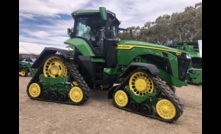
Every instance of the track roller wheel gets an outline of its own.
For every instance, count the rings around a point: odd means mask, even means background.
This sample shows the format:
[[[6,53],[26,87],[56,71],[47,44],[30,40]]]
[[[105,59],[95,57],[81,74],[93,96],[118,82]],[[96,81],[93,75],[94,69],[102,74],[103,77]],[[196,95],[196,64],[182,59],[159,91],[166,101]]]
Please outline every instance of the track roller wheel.
[[[58,96],[56,92],[52,91],[50,92],[49,93],[49,99],[53,101],[57,100]]]
[[[114,102],[115,106],[122,108],[127,106],[127,105],[129,101],[129,99],[127,93],[123,90],[118,90],[114,92],[113,97]]]
[[[58,94],[58,100],[61,101],[66,101],[67,97],[65,93],[61,92]]]
[[[32,83],[28,86],[27,90],[28,96],[31,98],[36,98],[40,96],[41,92],[41,85],[38,83]]]
[[[78,87],[72,87],[70,91],[69,92],[69,96],[70,100],[76,104],[80,104],[83,100],[84,96],[82,89]]]
[[[140,110],[141,114],[146,115],[150,114],[152,110],[151,110],[150,106],[149,106],[146,104],[141,104],[140,106]]]
[[[25,77],[28,75],[28,71],[25,69],[24,69],[20,71],[19,74],[20,76]]]
[[[173,103],[170,101],[166,99],[162,99],[158,101],[156,105],[156,111],[159,116],[163,119],[169,121],[171,120],[172,121],[176,115],[177,114],[176,109]]]
[[[62,61],[60,57],[53,55],[51,56],[49,56],[45,62],[43,68],[43,72],[45,77],[58,78],[62,77],[67,75],[67,68],[63,62]]]
[[[129,104],[129,107],[132,111],[137,112],[139,110],[139,106],[138,103],[137,103],[133,101],[132,100]]]
[[[43,100],[47,100],[48,98],[48,91],[44,91],[41,93],[41,97]]]

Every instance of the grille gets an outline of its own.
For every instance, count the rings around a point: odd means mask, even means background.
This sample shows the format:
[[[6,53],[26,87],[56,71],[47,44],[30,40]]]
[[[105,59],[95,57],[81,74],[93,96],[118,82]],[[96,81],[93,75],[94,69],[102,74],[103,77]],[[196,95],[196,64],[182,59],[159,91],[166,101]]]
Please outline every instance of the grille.
[[[150,59],[152,63],[157,66],[157,68],[161,69],[168,73],[172,75],[171,67],[168,59],[164,57],[160,57],[152,55],[148,55],[147,58],[149,61]]]

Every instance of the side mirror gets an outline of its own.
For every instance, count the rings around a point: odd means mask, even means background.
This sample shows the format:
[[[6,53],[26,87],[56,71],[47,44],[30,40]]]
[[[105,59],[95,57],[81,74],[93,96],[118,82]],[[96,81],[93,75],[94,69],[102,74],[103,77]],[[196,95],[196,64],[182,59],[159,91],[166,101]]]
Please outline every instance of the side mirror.
[[[67,34],[70,36],[72,32],[72,31],[69,27],[67,30]]]
[[[107,21],[107,15],[106,8],[104,7],[99,7],[99,12],[100,10],[101,17],[103,21]]]

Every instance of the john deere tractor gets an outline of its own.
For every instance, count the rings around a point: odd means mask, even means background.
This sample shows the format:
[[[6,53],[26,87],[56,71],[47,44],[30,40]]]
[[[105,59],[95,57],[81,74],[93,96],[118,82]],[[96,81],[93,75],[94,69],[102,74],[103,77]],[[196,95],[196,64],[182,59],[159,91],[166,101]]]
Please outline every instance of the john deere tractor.
[[[31,67],[33,63],[31,62],[23,61],[19,61],[19,76],[24,77],[28,76],[29,72],[31,76],[32,75],[33,76],[36,70],[35,69],[31,69],[33,68]]]
[[[90,90],[108,90],[108,99],[113,99],[113,104],[118,108],[171,123],[177,120],[183,114],[183,109],[181,104],[175,93],[175,87],[187,86],[187,72],[191,59],[187,53],[179,50],[146,42],[127,40],[120,40],[118,37],[120,23],[115,14],[104,7],[100,7],[99,10],[78,10],[71,13],[75,22],[73,28],[68,28],[68,34],[70,38],[64,42],[70,47],[70,50],[66,50],[54,48],[45,48],[32,66],[34,68],[38,68],[37,71],[30,81],[27,87],[27,94],[31,99],[55,102],[77,105],[81,105],[88,101]]]

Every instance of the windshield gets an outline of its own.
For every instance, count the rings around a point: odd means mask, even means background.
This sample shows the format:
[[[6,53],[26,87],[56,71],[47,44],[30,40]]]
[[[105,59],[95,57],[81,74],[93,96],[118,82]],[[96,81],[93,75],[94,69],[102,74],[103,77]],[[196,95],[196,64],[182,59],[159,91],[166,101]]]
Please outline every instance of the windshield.
[[[104,38],[104,31],[105,33],[104,25],[103,21],[102,21],[100,16],[96,15],[86,16],[77,17],[75,20],[75,25],[74,36],[77,36],[82,37],[88,40],[89,41],[95,41],[97,37],[98,38]]]
[[[81,17],[77,23],[76,28],[77,26],[76,31],[76,36],[80,36],[83,37],[83,34],[87,32],[87,31],[90,27],[86,25],[86,19],[82,18]]]
[[[118,27],[119,23],[115,17],[111,16],[109,17],[108,21],[108,25],[107,29],[106,29],[105,28],[105,23],[106,22],[102,21],[100,14],[94,14],[92,15],[85,15],[79,16],[75,18],[75,27],[74,32],[72,35],[84,38],[88,40],[89,41],[96,41],[100,39],[104,39],[105,37],[105,29],[106,31],[107,30],[107,34],[108,34],[107,38],[116,39],[117,39],[118,35]]]

